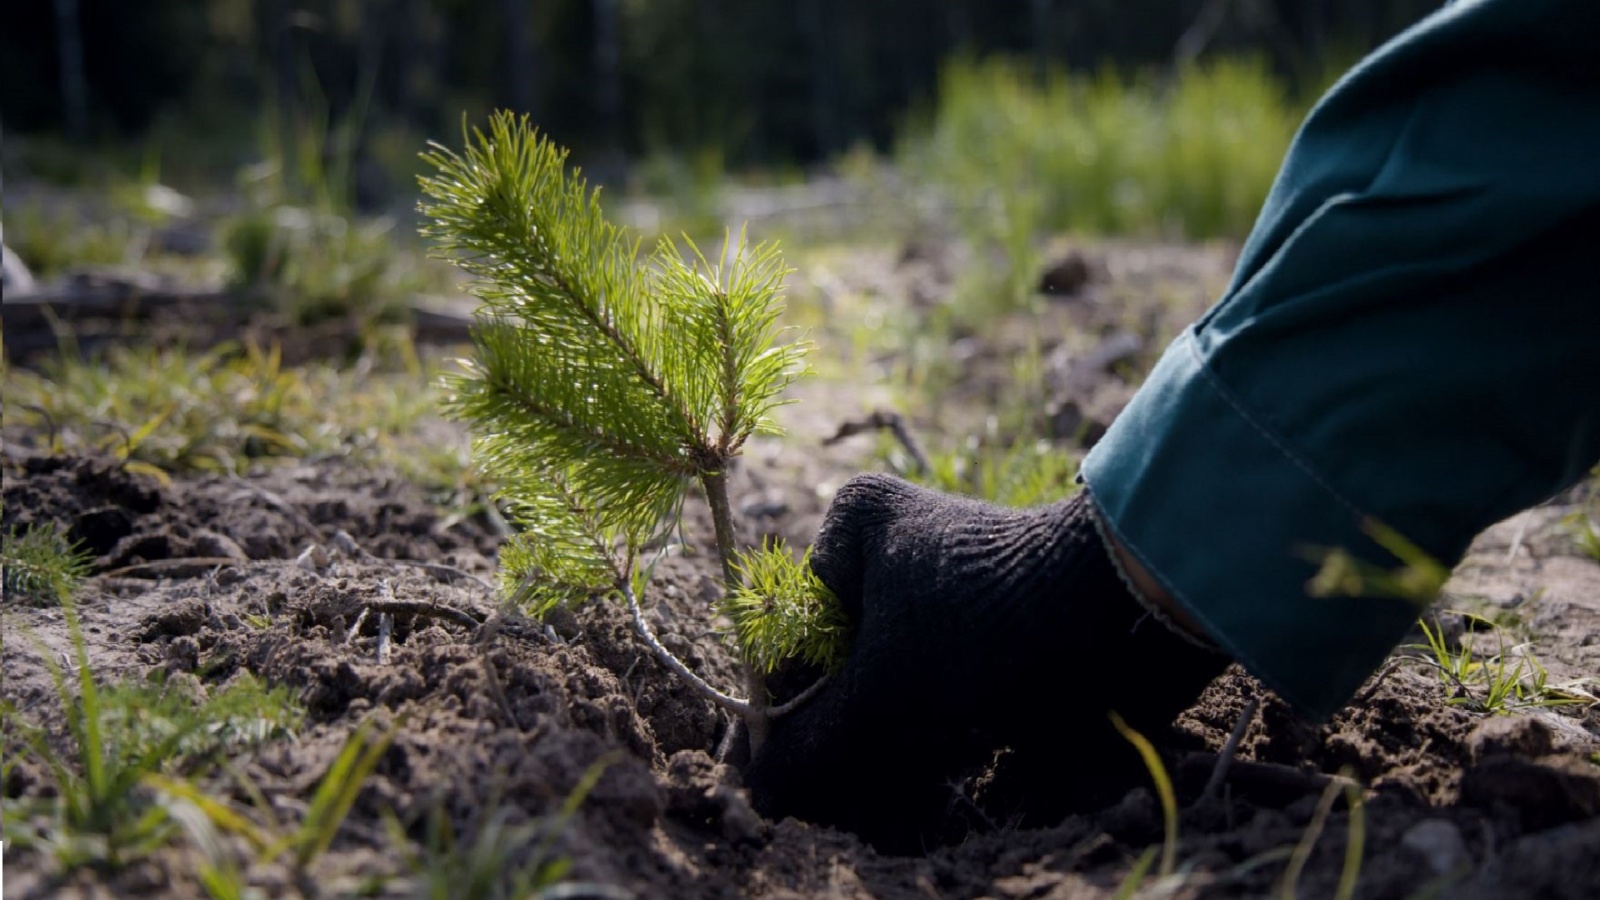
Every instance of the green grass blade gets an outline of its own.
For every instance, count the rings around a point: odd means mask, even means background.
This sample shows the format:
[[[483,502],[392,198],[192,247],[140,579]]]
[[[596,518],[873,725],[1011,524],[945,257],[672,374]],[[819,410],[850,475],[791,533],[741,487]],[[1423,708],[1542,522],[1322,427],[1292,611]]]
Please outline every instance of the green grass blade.
[[[1116,730],[1137,749],[1155,785],[1162,807],[1165,832],[1159,874],[1163,878],[1171,875],[1176,865],[1178,819],[1176,798],[1169,776],[1155,748],[1145,737],[1126,723],[1118,713],[1113,711],[1108,714]]]
[[[1345,856],[1334,900],[1350,900],[1354,897],[1360,874],[1365,846],[1365,832],[1364,799],[1359,785],[1353,783],[1346,785],[1345,792],[1349,813],[1348,831]]]
[[[328,849],[366,780],[371,775],[397,733],[400,726],[399,720],[377,738],[372,738],[370,721],[362,724],[352,735],[318,786],[305,819],[294,837],[296,867],[303,869]]]

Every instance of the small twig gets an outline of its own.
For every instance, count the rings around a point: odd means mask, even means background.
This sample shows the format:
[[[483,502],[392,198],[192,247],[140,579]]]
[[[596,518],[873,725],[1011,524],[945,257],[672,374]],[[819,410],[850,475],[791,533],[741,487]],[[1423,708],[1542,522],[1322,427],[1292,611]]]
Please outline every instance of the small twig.
[[[1202,800],[1208,801],[1217,797],[1232,765],[1237,752],[1238,746],[1252,721],[1259,706],[1258,696],[1252,693],[1246,701],[1244,708],[1220,751],[1215,766],[1202,794]]]
[[[748,720],[763,713],[747,701],[736,698],[717,689],[691,670],[660,643],[646,621],[636,595],[629,580],[619,580],[619,587],[628,605],[635,630],[661,663],[681,678],[694,690],[707,700]]]
[[[96,577],[101,579],[162,577],[187,578],[202,576],[220,567],[239,565],[246,561],[227,557],[183,557],[164,559],[130,565],[101,573]]]
[[[743,720],[739,717],[730,714],[727,718],[727,725],[723,736],[716,749],[715,760],[719,763],[725,763],[731,753],[740,732],[740,726]]]
[[[348,643],[354,640],[369,615],[370,607],[363,607],[354,623],[347,631],[345,642]]]
[[[1532,511],[1528,510],[1523,512],[1519,519],[1518,526],[1513,539],[1509,547],[1505,560],[1507,564],[1513,563],[1523,544],[1530,522]]]
[[[370,611],[388,614],[411,615],[442,619],[470,629],[478,629],[484,622],[470,613],[459,609],[435,603],[387,598],[367,602],[362,614]]]
[[[450,584],[458,580],[465,580],[476,584],[488,593],[495,593],[494,585],[482,578],[457,567],[437,563],[408,560],[393,560],[390,562],[417,568]]]
[[[824,446],[830,446],[852,436],[871,431],[889,430],[911,457],[920,473],[931,472],[931,463],[901,414],[895,410],[879,409],[858,420],[848,420],[840,424],[836,433],[822,442]]]
[[[766,714],[769,719],[776,718],[788,714],[814,697],[831,680],[831,675],[824,675],[799,694],[784,703],[770,707],[766,710]]]
[[[392,613],[385,612],[380,614],[376,653],[378,665],[388,665],[391,658],[391,642],[394,617]]]
[[[1350,706],[1361,706],[1366,704],[1393,673],[1401,669],[1407,662],[1418,661],[1418,657],[1406,656],[1401,656],[1392,659],[1381,668],[1368,684],[1351,702]]]

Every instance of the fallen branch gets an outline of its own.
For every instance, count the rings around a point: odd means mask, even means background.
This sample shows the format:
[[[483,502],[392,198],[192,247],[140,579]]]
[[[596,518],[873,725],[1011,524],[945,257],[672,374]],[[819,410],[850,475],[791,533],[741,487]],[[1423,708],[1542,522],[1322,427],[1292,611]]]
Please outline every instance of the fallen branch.
[[[856,420],[846,420],[840,424],[835,434],[822,442],[824,446],[830,446],[852,436],[867,432],[888,430],[897,439],[911,457],[919,472],[924,474],[931,471],[931,463],[901,414],[895,410],[880,409],[874,411],[864,418]]]
[[[1356,785],[1354,780],[1345,776],[1303,771],[1283,764],[1235,759],[1229,766],[1225,781],[1235,798],[1242,799],[1267,807],[1282,808],[1310,794],[1319,794],[1333,782],[1341,786]],[[1202,774],[1214,771],[1217,760],[1212,754],[1197,754],[1186,756],[1178,765],[1178,777],[1181,782],[1192,785],[1200,781]]]

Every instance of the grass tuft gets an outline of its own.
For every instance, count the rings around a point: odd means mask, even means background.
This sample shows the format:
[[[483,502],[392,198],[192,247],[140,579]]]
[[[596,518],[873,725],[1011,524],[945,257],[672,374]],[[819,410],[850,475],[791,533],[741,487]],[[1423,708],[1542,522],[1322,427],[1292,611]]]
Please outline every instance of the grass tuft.
[[[1591,696],[1550,683],[1547,671],[1534,654],[1530,642],[1507,647],[1501,629],[1494,628],[1497,645],[1494,654],[1484,655],[1475,650],[1477,631],[1469,631],[1461,646],[1452,646],[1437,623],[1432,626],[1424,619],[1418,622],[1424,634],[1425,643],[1404,645],[1401,649],[1415,652],[1412,658],[1434,672],[1450,695],[1447,703],[1485,714],[1503,714],[1531,708],[1576,705],[1592,702]],[[1468,616],[1471,622],[1490,624],[1478,617]]]
[[[998,444],[973,436],[956,449],[930,455],[931,470],[925,473],[909,473],[913,479],[937,490],[975,497],[1006,506],[1021,507],[1057,501],[1074,492],[1079,460],[1076,455],[1048,441],[1020,439],[1007,444]]]
[[[48,452],[78,451],[111,454],[133,470],[160,477],[165,473],[188,471],[241,472],[255,461],[323,455],[344,455],[432,468],[448,465],[450,458],[429,444],[429,454],[411,453],[404,437],[436,406],[436,393],[422,386],[421,374],[370,375],[324,367],[286,368],[277,349],[264,350],[252,344],[224,344],[204,353],[126,345],[110,347],[103,358],[86,359],[69,353],[49,361],[39,373],[11,366],[6,373],[7,429]],[[443,471],[432,474],[444,485],[457,479]],[[423,437],[411,435],[414,445],[426,445]]]
[[[206,700],[184,695],[157,681],[100,687],[89,665],[87,649],[75,605],[63,602],[71,647],[68,666],[48,652],[42,652],[64,712],[69,753],[60,753],[45,729],[16,722],[22,741],[48,765],[54,796],[10,798],[3,828],[6,841],[48,854],[62,872],[85,866],[121,867],[144,857],[168,843],[177,826],[152,789],[152,778],[178,784],[206,769],[219,752],[291,735],[304,716],[287,688],[266,689],[248,675]]]
[[[1043,229],[1112,234],[1175,234],[1193,238],[1244,235],[1252,225],[1304,110],[1293,102],[1262,59],[1223,59],[1187,67],[1168,83],[1150,76],[1124,76],[1107,69],[1086,77],[1055,68],[1038,78],[1029,63],[998,59],[953,61],[942,73],[936,106],[927,127],[914,128],[899,152],[909,172],[948,191],[964,212],[1002,230],[1012,218],[1030,220]]]
[[[0,568],[3,572],[3,593],[6,604],[19,603],[43,606],[66,605],[90,570],[90,556],[53,527],[29,526],[19,529],[14,527],[7,530],[0,546]]]

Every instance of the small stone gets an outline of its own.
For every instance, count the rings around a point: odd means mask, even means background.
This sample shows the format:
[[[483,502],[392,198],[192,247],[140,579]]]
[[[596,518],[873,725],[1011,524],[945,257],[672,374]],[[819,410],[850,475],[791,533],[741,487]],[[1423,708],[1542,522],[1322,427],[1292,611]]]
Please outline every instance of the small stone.
[[[203,628],[210,616],[211,611],[208,605],[200,601],[192,600],[174,604],[144,618],[134,632],[136,639],[142,643],[197,634]]]
[[[300,568],[310,572],[319,573],[326,569],[330,562],[328,553],[318,544],[311,544],[306,547],[296,559],[295,564]]]
[[[247,554],[232,537],[210,530],[201,530],[195,533],[193,540],[193,555],[202,557],[223,558],[244,562],[249,560]]]
[[[1401,839],[1402,846],[1415,852],[1425,860],[1435,875],[1443,875],[1466,865],[1470,865],[1471,859],[1463,837],[1455,824],[1445,819],[1431,818],[1419,822],[1406,831]]]
[[[1526,716],[1492,716],[1482,721],[1474,730],[1467,740],[1467,746],[1474,760],[1481,761],[1488,757],[1502,755],[1537,757],[1551,753],[1553,749],[1553,737],[1548,726],[1542,722]]]

